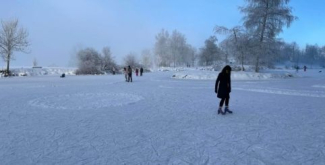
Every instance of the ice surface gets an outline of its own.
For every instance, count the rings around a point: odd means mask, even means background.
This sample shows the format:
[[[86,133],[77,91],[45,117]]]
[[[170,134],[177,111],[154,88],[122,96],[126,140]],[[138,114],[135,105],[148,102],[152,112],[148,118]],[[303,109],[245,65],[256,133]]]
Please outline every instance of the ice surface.
[[[0,164],[105,164],[232,164],[236,165],[273,164],[304,164],[324,165],[325,159],[325,87],[325,75],[309,69],[308,73],[298,73],[297,77],[284,79],[280,77],[260,80],[233,80],[230,107],[234,114],[222,116],[217,114],[219,100],[214,92],[215,80],[187,80],[170,78],[179,71],[145,73],[143,77],[133,77],[134,83],[126,83],[123,75],[85,76],[69,76],[62,78],[49,76],[0,78]],[[196,76],[203,76],[194,71],[184,71]]]

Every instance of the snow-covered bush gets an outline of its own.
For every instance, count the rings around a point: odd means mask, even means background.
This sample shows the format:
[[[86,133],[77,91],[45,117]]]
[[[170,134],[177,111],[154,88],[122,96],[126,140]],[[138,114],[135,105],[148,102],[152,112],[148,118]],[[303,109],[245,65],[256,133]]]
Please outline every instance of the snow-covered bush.
[[[76,72],[77,75],[84,74],[103,74],[100,67],[101,62],[101,58],[99,53],[95,50],[91,48],[87,48],[83,50],[80,50],[77,55],[78,61],[78,68]]]

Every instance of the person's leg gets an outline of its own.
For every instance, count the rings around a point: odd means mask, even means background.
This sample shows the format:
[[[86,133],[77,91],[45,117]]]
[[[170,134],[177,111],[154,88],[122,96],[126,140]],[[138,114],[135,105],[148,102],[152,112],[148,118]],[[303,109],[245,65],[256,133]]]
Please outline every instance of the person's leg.
[[[228,107],[229,103],[229,99],[231,98],[227,97],[229,98],[225,98],[225,106]]]
[[[219,107],[222,107],[224,103],[225,99],[226,98],[222,98],[219,104]]]
[[[219,104],[218,114],[221,114],[219,113],[224,114],[223,110],[222,112],[222,107],[224,103],[225,99],[226,98],[222,98]]]
[[[230,100],[229,96],[227,99],[226,97],[225,103],[226,107],[225,105],[225,112],[223,113],[229,112],[227,113],[232,113],[231,109],[230,111],[229,108],[229,98]]]

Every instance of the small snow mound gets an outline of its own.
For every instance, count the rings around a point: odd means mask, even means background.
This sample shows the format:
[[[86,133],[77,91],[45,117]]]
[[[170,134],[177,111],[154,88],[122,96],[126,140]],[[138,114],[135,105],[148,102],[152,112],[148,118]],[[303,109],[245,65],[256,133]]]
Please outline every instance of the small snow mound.
[[[39,98],[29,101],[29,105],[36,107],[44,108],[57,109],[63,109],[61,110],[70,109],[78,110],[87,109],[97,109],[109,107],[113,107],[126,105],[130,104],[135,103],[143,99],[143,97],[137,95],[124,93],[79,93],[75,94],[72,94],[58,95]]]
[[[11,71],[14,75],[21,76],[36,76],[53,75],[62,75],[62,73],[66,74],[67,75],[75,75],[75,72],[76,68],[72,68],[58,67],[53,67],[35,68],[26,68],[21,67],[23,68],[12,68]]]

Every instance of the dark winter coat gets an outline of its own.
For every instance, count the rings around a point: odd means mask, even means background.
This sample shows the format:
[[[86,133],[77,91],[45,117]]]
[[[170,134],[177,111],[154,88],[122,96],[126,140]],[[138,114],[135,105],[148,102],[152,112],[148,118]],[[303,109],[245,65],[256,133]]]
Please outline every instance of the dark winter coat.
[[[132,68],[129,66],[127,70],[128,71],[128,75],[131,76],[132,76]]]
[[[229,98],[229,94],[231,91],[231,77],[230,75],[231,67],[228,73],[226,73],[226,69],[225,67],[221,73],[219,73],[219,74],[215,84],[215,93],[217,93],[217,97],[220,98]]]

